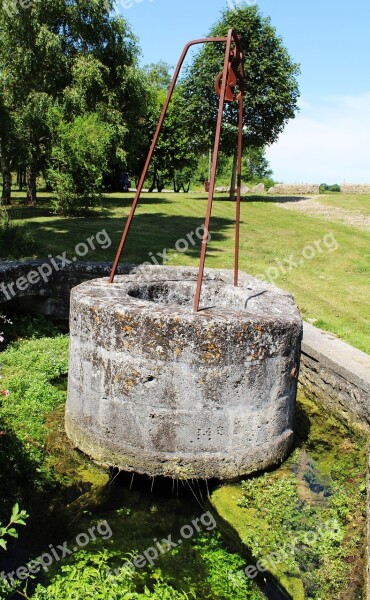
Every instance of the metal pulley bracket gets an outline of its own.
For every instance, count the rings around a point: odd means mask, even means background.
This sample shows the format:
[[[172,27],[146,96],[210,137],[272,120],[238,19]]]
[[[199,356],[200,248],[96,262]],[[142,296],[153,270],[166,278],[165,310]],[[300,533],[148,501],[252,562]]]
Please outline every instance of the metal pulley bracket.
[[[225,101],[232,102],[240,99],[241,96],[244,92],[244,75],[242,67],[243,63],[243,53],[238,49],[236,48],[230,52],[227,73]],[[223,76],[223,71],[216,77],[215,84],[215,90],[218,95],[221,95]]]

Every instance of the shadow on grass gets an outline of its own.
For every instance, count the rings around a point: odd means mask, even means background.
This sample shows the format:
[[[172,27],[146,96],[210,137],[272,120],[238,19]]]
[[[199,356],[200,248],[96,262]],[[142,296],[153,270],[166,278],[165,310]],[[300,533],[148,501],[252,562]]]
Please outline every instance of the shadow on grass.
[[[204,218],[200,217],[169,215],[161,213],[151,214],[139,214],[135,216],[128,238],[122,262],[132,262],[139,263],[150,260],[151,256],[161,252],[166,249],[193,257],[199,257]],[[56,217],[44,223],[28,223],[31,230],[39,243],[41,258],[50,252],[60,252],[66,250],[67,254],[74,253],[75,246],[88,238],[99,230],[106,229],[112,243],[108,251],[100,248],[96,243],[96,250],[86,255],[86,260],[109,260],[113,257],[120,241],[126,220],[116,217],[70,220]],[[229,228],[234,226],[234,219],[214,217],[211,222],[211,239],[209,249],[210,253],[221,250],[221,243],[227,238],[233,236],[233,230],[226,234]],[[177,247],[176,243],[180,240],[185,240]],[[184,252],[185,244],[189,248]],[[159,256],[158,261],[162,262]]]
[[[34,489],[35,482],[39,479],[37,472],[39,466],[29,456],[22,443],[14,432],[0,416],[0,474],[0,520],[5,522],[10,513],[13,503],[19,500],[19,492],[21,488],[30,489]]]
[[[244,203],[253,202],[272,203],[276,203],[297,202],[310,199],[310,196],[285,196],[247,195],[243,195],[240,200]],[[214,202],[227,202],[231,204],[235,204],[237,200],[230,200],[228,194],[222,195],[214,195]],[[206,202],[208,198],[206,194],[202,194],[198,195],[192,195],[192,199]]]
[[[56,215],[50,203],[50,198],[39,198],[36,205],[31,205],[25,201],[24,197],[13,196],[11,205],[7,207],[7,211],[12,221],[50,217],[55,217],[67,220],[70,219],[79,219],[92,218],[96,219],[109,216],[111,210],[123,208],[124,209],[131,207],[134,197],[131,193],[126,196],[113,196],[103,197],[101,204],[91,207],[91,209],[87,209],[85,214],[63,217]],[[145,194],[140,197],[139,206],[153,204],[158,205],[171,203],[172,202],[164,197],[153,195],[149,197]]]
[[[255,202],[268,203],[281,204],[289,202],[298,202],[306,200],[310,200],[310,196],[270,196],[260,195],[256,196],[252,195],[252,196],[242,196],[242,202]]]
[[[24,204],[15,204],[7,208],[7,211],[11,220],[13,221],[38,218],[50,217],[54,217],[52,210],[47,205],[37,206],[32,206]]]
[[[297,401],[294,422],[295,435],[295,439],[294,448],[301,448],[308,442],[310,434],[311,426],[311,421],[310,416],[304,406],[301,402]]]
[[[101,204],[102,208],[122,208],[131,207],[134,197],[132,193],[120,196],[110,196],[104,197]],[[148,197],[147,193],[143,193],[140,197],[139,201],[138,206],[145,205],[156,204],[154,205],[166,204],[170,204],[172,201],[160,195],[152,194]]]

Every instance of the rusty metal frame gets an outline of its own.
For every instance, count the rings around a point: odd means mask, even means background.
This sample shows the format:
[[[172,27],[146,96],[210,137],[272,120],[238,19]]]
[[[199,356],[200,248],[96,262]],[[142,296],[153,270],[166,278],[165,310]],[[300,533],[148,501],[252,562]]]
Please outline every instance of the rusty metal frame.
[[[209,228],[210,224],[216,177],[222,124],[225,101],[239,100],[238,129],[238,153],[235,246],[234,279],[234,285],[238,286],[239,258],[240,206],[241,196],[242,141],[243,127],[243,103],[244,81],[244,55],[239,36],[231,28],[226,37],[220,37],[204,38],[192,41],[185,46],[174,73],[168,93],[152,142],[130,211],[113,265],[108,284],[113,284],[122,253],[143,188],[150,164],[173,93],[183,63],[190,48],[195,45],[207,43],[226,43],[225,57],[223,70],[216,80],[216,90],[220,96],[219,106],[215,137],[211,175],[201,252],[200,261],[194,305],[194,312],[198,312],[203,278]],[[240,91],[235,98],[236,85]],[[231,49],[234,43],[234,50]]]

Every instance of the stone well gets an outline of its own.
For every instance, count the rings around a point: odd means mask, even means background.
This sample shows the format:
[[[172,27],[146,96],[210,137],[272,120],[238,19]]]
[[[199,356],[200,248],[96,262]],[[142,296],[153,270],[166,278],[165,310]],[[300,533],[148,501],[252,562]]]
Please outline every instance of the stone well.
[[[232,286],[232,272],[206,269],[202,292],[200,313],[194,314],[192,309],[196,284],[197,269],[147,266],[133,274],[117,277],[114,284],[108,286],[106,278],[83,283],[72,290],[70,318],[71,338],[68,396],[66,411],[66,431],[73,443],[98,463],[153,476],[163,475],[178,478],[211,478],[230,479],[271,466],[285,457],[292,443],[294,410],[298,377],[302,322],[291,295],[242,273],[238,289]]]

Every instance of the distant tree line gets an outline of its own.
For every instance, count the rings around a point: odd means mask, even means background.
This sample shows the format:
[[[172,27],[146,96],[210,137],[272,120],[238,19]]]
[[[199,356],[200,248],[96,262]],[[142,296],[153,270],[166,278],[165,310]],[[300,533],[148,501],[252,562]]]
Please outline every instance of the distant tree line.
[[[0,7],[0,160],[2,176],[2,204],[11,204],[12,174],[16,174],[19,188],[26,187],[28,203],[37,203],[37,178],[42,175],[52,196],[55,209],[60,214],[75,213],[92,205],[105,186],[117,187],[122,173],[128,173],[135,183],[139,178],[171,78],[171,67],[162,62],[141,68],[138,61],[140,50],[137,40],[124,18],[112,14],[112,7],[107,0],[43,0],[11,15]],[[268,19],[262,17],[257,6],[241,6],[222,12],[219,23],[211,29],[210,35],[225,35],[231,26],[241,33],[246,55],[246,77],[244,128],[246,153],[243,166],[245,179],[271,175],[264,153],[265,145],[275,142],[289,119],[293,118],[297,109],[299,67],[292,60]],[[218,99],[213,89],[213,81],[222,68],[224,46],[206,45],[198,53],[176,89],[152,163],[147,184],[149,188],[159,190],[170,184],[176,191],[189,189],[190,181],[208,179],[208,158],[216,123]],[[228,104],[225,110],[225,125],[222,138],[222,155],[220,167],[233,171],[237,127],[236,104]]]
[[[320,193],[331,192],[340,192],[341,190],[341,188],[339,184],[334,184],[330,185],[325,183],[322,183],[320,186]]]

